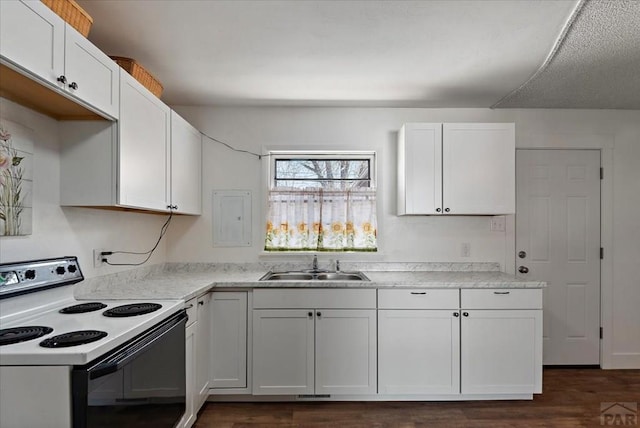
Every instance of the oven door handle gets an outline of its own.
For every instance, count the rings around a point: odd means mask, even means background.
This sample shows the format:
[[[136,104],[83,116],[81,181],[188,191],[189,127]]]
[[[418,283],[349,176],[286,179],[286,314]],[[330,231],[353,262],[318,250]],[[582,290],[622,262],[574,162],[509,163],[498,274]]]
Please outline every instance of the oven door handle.
[[[165,335],[178,326],[186,323],[187,316],[185,310],[181,310],[155,327],[140,336],[108,356],[97,364],[93,366],[88,370],[90,379],[96,379],[118,371],[129,362],[145,351]]]

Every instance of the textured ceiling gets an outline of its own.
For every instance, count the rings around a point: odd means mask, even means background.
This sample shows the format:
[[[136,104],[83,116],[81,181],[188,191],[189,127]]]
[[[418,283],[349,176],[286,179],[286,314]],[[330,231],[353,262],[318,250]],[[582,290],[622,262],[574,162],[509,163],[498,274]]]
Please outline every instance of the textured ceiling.
[[[591,0],[579,5],[564,33],[541,68],[522,86],[499,101],[492,107],[503,108],[588,108],[611,109],[640,109],[640,1],[618,0]]]
[[[134,57],[161,80],[166,88],[163,98],[168,104],[201,105],[383,106],[388,107],[528,107],[638,108],[638,54],[639,0],[591,0],[584,4],[576,0],[467,0],[397,1],[193,0],[77,0],[95,19],[89,38],[107,54]]]

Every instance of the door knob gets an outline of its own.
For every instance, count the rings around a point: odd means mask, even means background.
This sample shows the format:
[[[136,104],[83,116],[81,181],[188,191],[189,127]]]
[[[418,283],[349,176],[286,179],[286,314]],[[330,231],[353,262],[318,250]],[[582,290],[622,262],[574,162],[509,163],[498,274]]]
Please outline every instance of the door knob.
[[[518,253],[518,257],[522,259],[526,258],[526,254],[527,255],[525,251],[521,251]]]
[[[520,266],[518,269],[519,272],[523,274],[525,274],[529,272],[529,271],[528,267],[524,266]]]

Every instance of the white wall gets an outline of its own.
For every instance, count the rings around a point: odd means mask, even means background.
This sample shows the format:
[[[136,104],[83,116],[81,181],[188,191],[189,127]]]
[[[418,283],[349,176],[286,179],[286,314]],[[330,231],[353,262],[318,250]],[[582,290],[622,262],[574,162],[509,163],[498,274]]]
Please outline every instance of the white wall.
[[[398,128],[405,122],[516,122],[516,147],[601,148],[605,171],[603,186],[603,243],[606,255],[602,268],[602,317],[605,330],[603,362],[606,367],[640,367],[640,281],[636,271],[640,258],[640,111],[444,109],[356,108],[173,107],[182,115],[202,131],[238,148],[263,153],[268,147],[317,147],[376,150],[379,156],[378,163],[380,204],[379,231],[380,255],[362,254],[354,258],[393,261],[496,261],[508,272],[513,272],[515,263],[515,240],[512,215],[508,220],[507,232],[491,232],[489,217],[396,217],[396,158],[395,147]],[[180,218],[170,231],[170,245],[168,257],[170,261],[256,261],[262,258],[264,213],[262,163],[254,157],[231,151],[216,143],[205,140],[203,154],[203,215],[198,218]],[[211,225],[211,192],[215,189],[250,189],[253,193],[253,246],[244,248],[213,248]],[[463,241],[471,243],[471,258],[460,258],[460,245]],[[292,256],[275,255],[268,258]]]
[[[78,256],[85,278],[123,270],[129,268],[105,266],[97,269],[93,268],[92,249],[97,248],[113,250],[146,251],[155,243],[165,216],[140,213],[113,211],[85,208],[60,207],[60,153],[57,121],[4,99],[0,99],[0,117],[23,125],[33,130],[35,138],[34,158],[33,205],[33,235],[17,237],[0,237],[0,263],[15,261],[62,256]],[[150,263],[164,262],[166,258],[166,242],[162,242],[154,254]],[[137,260],[121,258],[116,260],[127,262]]]

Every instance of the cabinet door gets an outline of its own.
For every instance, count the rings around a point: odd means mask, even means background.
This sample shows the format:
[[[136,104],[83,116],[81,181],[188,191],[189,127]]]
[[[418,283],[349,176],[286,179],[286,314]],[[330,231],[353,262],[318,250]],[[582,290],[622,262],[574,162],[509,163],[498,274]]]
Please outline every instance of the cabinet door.
[[[197,394],[196,387],[196,369],[196,342],[195,338],[196,334],[197,323],[194,323],[185,329],[185,363],[186,385],[186,394],[185,413],[179,426],[183,428],[187,428],[192,426],[196,419],[197,412],[196,407],[196,398]]]
[[[315,369],[316,381],[315,394],[375,394],[377,389],[376,380],[377,363],[376,330],[376,310],[316,310],[316,356]]]
[[[313,310],[253,310],[253,394],[257,395],[282,394],[314,394],[314,321]]]
[[[403,126],[399,132],[398,153],[398,215],[427,214],[437,214],[442,212],[442,124],[436,123],[410,123]]]
[[[457,310],[378,310],[378,356],[379,394],[456,394],[460,392],[460,324]]]
[[[64,74],[64,36],[65,24],[63,20],[41,2],[0,1],[0,53],[3,59],[7,60],[34,75],[53,84],[58,84],[57,78]]]
[[[175,206],[176,212],[187,214],[201,214],[201,178],[202,144],[200,132],[172,110],[171,115],[171,204]]]
[[[245,388],[247,384],[247,292],[213,292],[212,297],[212,308],[211,312],[212,320],[211,335],[212,347],[210,384],[211,388]]]
[[[527,393],[541,392],[542,366],[542,310],[463,310],[461,320],[461,393],[466,394],[476,394]]]
[[[169,204],[169,165],[168,161],[169,143],[170,109],[124,70],[120,69],[120,77],[119,164],[119,185],[118,204],[122,206],[165,211]]]
[[[119,66],[110,58],[67,23],[65,31],[65,75],[67,80],[66,89],[81,100],[117,120],[119,111]]]
[[[443,177],[443,211],[452,214],[504,214],[515,213],[515,129],[513,123],[474,123],[472,124],[444,124],[443,131],[442,167]]]
[[[197,320],[198,318],[196,333],[196,374],[195,378],[196,382],[195,389],[197,393],[196,406],[196,413],[206,400],[209,394],[210,367],[211,331],[211,318],[210,307],[211,296],[209,293],[202,296],[197,299]]]

